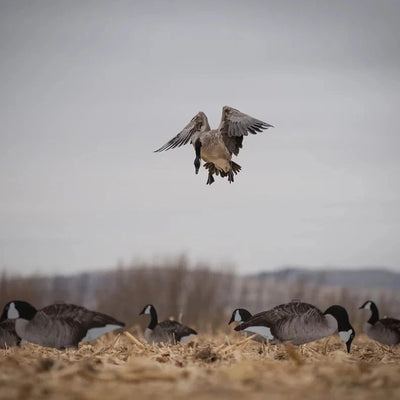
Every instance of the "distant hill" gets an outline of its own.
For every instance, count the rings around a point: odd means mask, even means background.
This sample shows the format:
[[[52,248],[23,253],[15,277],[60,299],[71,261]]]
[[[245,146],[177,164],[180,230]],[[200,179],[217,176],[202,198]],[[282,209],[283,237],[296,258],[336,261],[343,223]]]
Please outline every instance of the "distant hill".
[[[175,316],[184,315],[184,320],[206,330],[211,326],[227,329],[227,319],[234,308],[239,307],[247,308],[253,312],[265,310],[294,299],[299,299],[325,308],[333,304],[341,304],[347,308],[353,321],[361,326],[366,316],[357,309],[367,299],[373,299],[378,303],[382,315],[398,316],[400,300],[400,274],[384,269],[357,269],[351,270],[337,269],[315,270],[291,267],[274,272],[266,272],[250,275],[238,275],[234,272],[218,271],[206,267],[198,268],[190,268],[178,260],[177,264],[166,267],[129,267],[64,276],[60,275],[21,277],[4,274],[0,275],[0,308],[10,300],[23,299],[39,307],[56,302],[75,303],[110,314],[130,324],[141,324],[143,329],[147,321],[138,316],[142,306],[150,302],[156,304],[160,316]]]
[[[345,288],[376,289],[400,289],[400,274],[386,269],[380,269],[376,268],[372,269],[331,269],[311,269],[292,267],[288,267],[274,272],[264,272],[253,275],[253,277],[280,282],[303,282],[316,285],[337,286]]]

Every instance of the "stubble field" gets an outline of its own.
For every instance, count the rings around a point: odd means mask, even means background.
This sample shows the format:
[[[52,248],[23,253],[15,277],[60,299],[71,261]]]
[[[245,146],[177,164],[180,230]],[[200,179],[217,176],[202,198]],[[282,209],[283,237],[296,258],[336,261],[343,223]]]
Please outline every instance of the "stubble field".
[[[351,355],[346,353],[344,345],[336,336],[298,347],[287,346],[270,346],[247,340],[236,334],[201,335],[192,342],[185,345],[155,347],[141,343],[129,334],[122,333],[117,335],[110,334],[88,344],[81,344],[78,350],[69,349],[65,351],[45,348],[32,344],[0,351],[0,399],[135,399],[248,399],[368,399],[400,399],[400,349],[382,346],[363,335],[357,336],[353,343]]]

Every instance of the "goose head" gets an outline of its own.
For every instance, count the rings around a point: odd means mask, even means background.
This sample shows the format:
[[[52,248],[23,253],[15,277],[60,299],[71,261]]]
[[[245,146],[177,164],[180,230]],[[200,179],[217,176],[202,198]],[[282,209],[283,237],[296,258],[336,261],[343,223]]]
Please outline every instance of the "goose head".
[[[232,313],[232,315],[230,320],[228,324],[230,324],[233,322],[237,322],[241,323],[246,321],[252,316],[250,312],[248,310],[241,308],[236,308]]]
[[[153,309],[154,310],[155,310],[153,305],[151,304],[147,304],[142,310],[139,314],[140,315],[147,314],[151,314]]]
[[[376,305],[373,301],[369,300],[365,302],[359,309],[363,309],[370,310],[371,312],[371,316],[367,322],[372,325],[374,325],[378,322],[379,318],[379,313],[378,309]]]
[[[375,303],[373,301],[369,300],[367,301],[360,307],[359,308],[359,309],[363,309],[372,310],[372,308],[376,307]]]
[[[347,348],[347,352],[350,353],[350,348],[353,340],[355,336],[355,332],[349,321],[348,312],[341,306],[337,305],[333,305],[327,309],[324,313],[324,315],[331,315],[337,320],[338,326],[338,332],[341,339],[345,343]]]
[[[16,319],[20,318],[30,320],[34,317],[37,311],[32,305],[24,301],[15,300],[17,301],[12,301],[6,304],[3,309],[3,312],[0,318],[0,322],[1,322],[7,319]]]

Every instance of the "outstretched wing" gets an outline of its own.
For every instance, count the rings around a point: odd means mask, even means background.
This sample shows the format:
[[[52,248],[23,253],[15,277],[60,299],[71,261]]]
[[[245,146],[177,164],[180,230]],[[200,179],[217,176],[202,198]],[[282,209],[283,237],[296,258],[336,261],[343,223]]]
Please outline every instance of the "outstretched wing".
[[[223,109],[221,122],[219,128],[226,146],[231,153],[238,155],[240,147],[242,149],[243,136],[247,136],[249,132],[255,134],[273,126],[260,120],[259,120],[228,106],[224,106]]]
[[[154,152],[159,152],[182,146],[188,143],[191,138],[196,132],[200,132],[205,131],[210,129],[206,115],[202,112],[200,112],[193,117],[191,121],[187,124],[183,130],[170,140],[164,145]]]

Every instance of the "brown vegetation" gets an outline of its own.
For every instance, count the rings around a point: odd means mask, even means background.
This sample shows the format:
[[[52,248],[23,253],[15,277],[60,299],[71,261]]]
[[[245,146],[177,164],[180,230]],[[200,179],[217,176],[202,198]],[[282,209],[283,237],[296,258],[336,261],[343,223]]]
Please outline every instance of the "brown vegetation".
[[[400,395],[400,349],[382,346],[361,335],[355,339],[351,355],[347,354],[342,343],[334,336],[301,347],[264,345],[247,340],[236,334],[226,335],[220,333],[216,335],[201,335],[188,345],[165,346],[157,347],[141,343],[124,334],[115,335],[110,334],[91,343],[81,344],[79,350],[58,351],[31,344],[7,350],[0,350],[0,399],[107,399],[111,400],[133,398],[148,399],[244,399],[348,399],[397,399]]]
[[[91,343],[81,344],[79,350],[58,351],[31,344],[0,351],[0,399],[124,399],[130,398],[199,399],[312,399],[399,399],[400,349],[383,346],[358,333],[353,343],[351,355],[347,354],[343,343],[335,336],[296,348],[291,346],[266,346],[247,339],[235,333],[227,323],[234,307],[248,307],[253,313],[296,298],[318,305],[322,309],[334,303],[345,305],[350,312],[352,323],[359,329],[366,316],[356,308],[370,296],[378,302],[382,313],[396,316],[394,306],[399,303],[398,294],[386,291],[350,290],[310,284],[304,281],[287,283],[239,276],[230,271],[216,272],[205,266],[190,267],[183,257],[163,267],[138,265],[95,274],[83,274],[73,277],[19,277],[2,275],[0,279],[0,305],[14,299],[24,299],[39,307],[59,301],[76,303],[107,313],[127,322],[129,331],[122,334],[108,334]],[[149,319],[137,315],[146,303],[154,303],[161,319],[173,316],[196,328],[200,334],[193,342],[183,345],[157,347],[144,344],[142,332]]]

